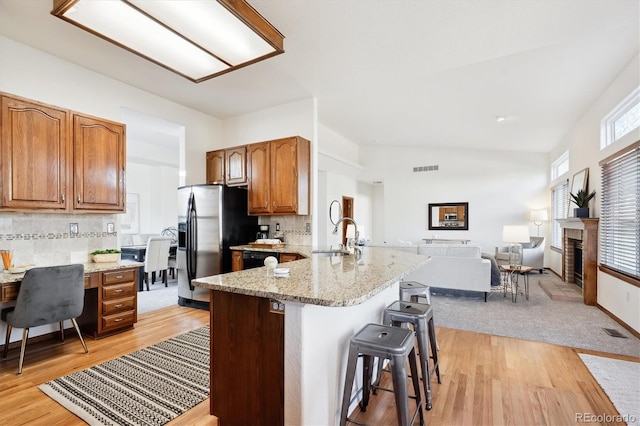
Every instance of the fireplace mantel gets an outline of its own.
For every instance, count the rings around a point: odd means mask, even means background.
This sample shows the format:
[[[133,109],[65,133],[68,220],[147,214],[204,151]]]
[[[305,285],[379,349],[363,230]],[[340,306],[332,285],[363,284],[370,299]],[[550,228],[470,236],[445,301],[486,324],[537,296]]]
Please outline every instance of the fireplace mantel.
[[[568,283],[574,283],[575,272],[574,267],[574,255],[575,241],[581,241],[582,245],[582,286],[584,303],[588,305],[597,305],[597,269],[598,247],[598,218],[568,218],[566,219],[558,219],[559,224],[563,229],[563,280]]]

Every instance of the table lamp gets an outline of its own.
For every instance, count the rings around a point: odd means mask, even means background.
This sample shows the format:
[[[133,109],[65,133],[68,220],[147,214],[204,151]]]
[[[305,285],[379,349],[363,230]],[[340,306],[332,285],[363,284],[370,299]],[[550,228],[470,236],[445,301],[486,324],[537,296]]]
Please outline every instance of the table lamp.
[[[521,243],[530,242],[529,230],[527,226],[509,225],[505,225],[503,228],[503,241],[510,243],[508,251],[509,253],[509,266],[517,268],[522,265],[522,247]]]
[[[347,242],[347,248],[351,251],[354,245],[357,244],[357,241],[353,241],[356,239],[355,226],[352,224],[348,224],[346,230],[346,235],[345,235]]]
[[[543,222],[548,221],[548,213],[546,209],[541,209],[543,210],[535,210],[531,211],[530,216],[530,221],[532,221],[537,227],[537,235],[539,238],[539,229]]]

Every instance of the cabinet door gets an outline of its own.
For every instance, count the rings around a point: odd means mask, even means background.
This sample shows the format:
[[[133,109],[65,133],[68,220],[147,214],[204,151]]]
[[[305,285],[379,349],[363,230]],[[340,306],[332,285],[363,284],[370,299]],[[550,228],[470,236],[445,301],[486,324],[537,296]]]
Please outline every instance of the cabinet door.
[[[74,209],[100,211],[124,211],[125,199],[125,128],[122,124],[74,113],[73,126],[74,164]]]
[[[269,142],[261,142],[263,143],[250,144],[247,148],[247,163],[248,185],[248,214],[271,214],[270,191],[269,186],[271,182],[270,157]]]
[[[206,153],[206,179],[208,184],[225,184],[225,150],[218,150],[216,151],[210,151]]]
[[[299,257],[297,254],[293,253],[281,253],[280,256],[280,263],[284,263],[294,261],[299,259]]]
[[[22,209],[45,209],[66,210],[68,206],[68,170],[70,154],[69,145],[69,111],[20,98],[2,96],[0,155],[0,163],[2,171],[1,202],[3,207]]]
[[[243,268],[243,252],[239,250],[233,250],[231,251],[232,255],[232,270],[233,272],[242,270]]]
[[[297,195],[298,191],[297,178],[297,144],[295,138],[289,138],[285,139],[277,140],[271,142],[271,168],[272,172],[271,181],[271,190],[272,212],[276,214],[295,214],[297,210]]]
[[[225,151],[226,180],[226,184],[230,186],[239,186],[247,184],[246,159],[246,146],[230,148]]]

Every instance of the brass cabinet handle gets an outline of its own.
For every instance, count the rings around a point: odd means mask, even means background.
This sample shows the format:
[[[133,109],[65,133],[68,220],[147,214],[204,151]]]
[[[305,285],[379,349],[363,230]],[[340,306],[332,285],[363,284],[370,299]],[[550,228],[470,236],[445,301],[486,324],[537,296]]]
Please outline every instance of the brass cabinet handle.
[[[117,279],[120,279],[124,277],[121,275],[116,276]]]
[[[115,307],[118,308],[122,307],[125,305],[123,304],[119,303],[121,304],[116,304]]]
[[[64,204],[65,200],[65,195],[63,192],[62,197],[62,201]]]
[[[117,289],[113,291],[116,293],[121,293],[125,290],[121,289]]]
[[[81,197],[80,199],[80,195],[78,195],[77,198],[77,202],[80,203]]]
[[[122,318],[118,318],[113,321],[115,322],[120,322],[124,320]]]

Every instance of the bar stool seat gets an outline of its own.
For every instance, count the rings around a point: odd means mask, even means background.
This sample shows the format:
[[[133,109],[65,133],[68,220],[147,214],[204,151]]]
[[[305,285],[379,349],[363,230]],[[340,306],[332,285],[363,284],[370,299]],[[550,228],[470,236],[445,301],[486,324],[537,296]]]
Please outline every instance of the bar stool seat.
[[[431,294],[430,287],[421,283],[414,281],[400,281],[399,292],[400,300],[402,301],[421,302],[418,298],[421,297],[426,299],[426,302],[422,302],[427,304],[431,305]]]
[[[433,320],[433,310],[431,305],[413,302],[396,301],[384,309],[383,320],[383,324],[399,327],[409,323],[413,326],[418,343],[419,358],[421,367],[423,384],[424,388],[426,409],[430,410],[432,405],[431,377],[435,372],[439,384],[441,381],[438,359],[438,354],[436,349],[435,332],[435,328]],[[382,371],[382,362],[378,366],[378,372],[377,379],[379,382]],[[433,372],[429,369],[430,359],[433,359]],[[429,346],[431,349],[431,355],[429,355]]]
[[[424,416],[418,376],[413,334],[410,330],[370,323],[365,326],[351,338],[350,343],[342,403],[340,425],[344,426],[347,421],[355,423],[348,418],[348,413],[358,357],[363,357],[363,398],[360,404],[362,411],[366,411],[371,390],[372,368],[374,358],[379,358],[379,365],[385,359],[389,359],[393,383],[398,421],[401,426],[411,425],[419,413],[420,419],[420,424],[424,426]],[[407,357],[408,357],[415,396],[409,396],[408,389],[406,365]],[[416,399],[416,410],[412,417],[409,412],[409,398]]]

